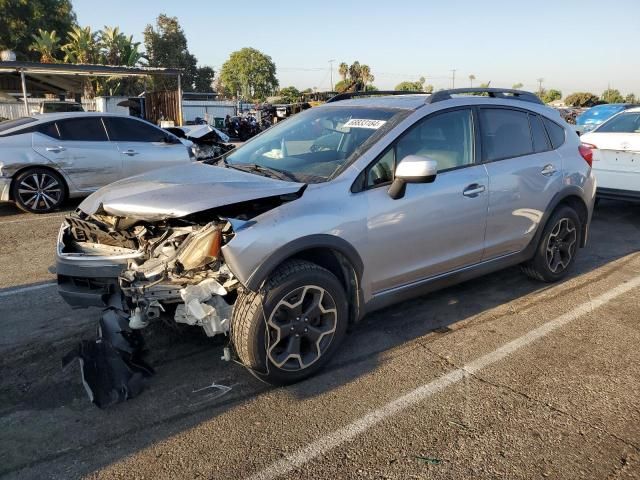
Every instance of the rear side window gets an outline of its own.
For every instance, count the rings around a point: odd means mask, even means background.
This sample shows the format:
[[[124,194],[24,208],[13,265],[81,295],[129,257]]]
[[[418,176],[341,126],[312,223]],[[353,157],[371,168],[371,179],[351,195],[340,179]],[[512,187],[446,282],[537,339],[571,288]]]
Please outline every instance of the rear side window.
[[[17,119],[11,120],[7,120],[0,122],[0,133],[5,131],[19,126],[28,124],[36,121],[36,119],[31,117],[22,117]],[[17,133],[22,133],[21,131]]]
[[[553,149],[559,148],[565,141],[565,132],[564,128],[552,121],[544,117],[543,121],[551,142]]]
[[[491,108],[482,108],[480,112],[481,131],[484,161],[491,161],[520,156],[533,153],[532,141],[527,113],[515,110]]]
[[[534,151],[537,153],[546,151],[550,150],[549,141],[540,117],[536,115],[530,114],[529,119],[533,144]]]
[[[107,141],[108,139],[100,117],[86,117],[82,118],[75,118],[56,121],[61,140],[70,141]]]
[[[124,118],[103,117],[109,133],[109,138],[113,141],[144,142],[163,142],[167,136],[163,131],[147,123],[142,121]]]

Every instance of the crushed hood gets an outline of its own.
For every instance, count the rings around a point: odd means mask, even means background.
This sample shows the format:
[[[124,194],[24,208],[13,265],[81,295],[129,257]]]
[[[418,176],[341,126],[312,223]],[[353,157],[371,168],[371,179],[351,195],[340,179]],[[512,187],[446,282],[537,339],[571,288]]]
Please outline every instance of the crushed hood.
[[[295,193],[301,190],[304,184],[279,180],[233,169],[198,163],[156,170],[118,181],[100,189],[88,197],[80,204],[79,209],[88,214],[96,213],[100,208],[110,215],[150,221],[157,221],[169,218],[177,218],[208,209],[263,198]]]

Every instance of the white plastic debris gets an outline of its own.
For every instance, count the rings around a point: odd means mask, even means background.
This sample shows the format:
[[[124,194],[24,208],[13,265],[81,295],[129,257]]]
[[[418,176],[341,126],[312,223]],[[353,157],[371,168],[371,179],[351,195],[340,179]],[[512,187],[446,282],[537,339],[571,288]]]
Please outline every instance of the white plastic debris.
[[[133,311],[129,318],[129,328],[134,329],[141,329],[146,327],[149,323],[142,319],[142,313],[140,308],[136,307]]]
[[[229,330],[229,322],[232,308],[219,296],[226,294],[226,289],[213,279],[207,279],[197,285],[188,286],[180,290],[181,296],[185,303],[177,306],[174,318],[177,323],[185,323],[191,325],[198,325],[203,327],[207,336],[213,336],[219,334],[226,334]]]

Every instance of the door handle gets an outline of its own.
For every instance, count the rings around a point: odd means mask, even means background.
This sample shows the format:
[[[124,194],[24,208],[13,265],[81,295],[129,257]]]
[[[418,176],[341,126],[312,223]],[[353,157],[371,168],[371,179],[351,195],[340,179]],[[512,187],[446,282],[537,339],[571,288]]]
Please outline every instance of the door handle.
[[[65,150],[65,148],[61,146],[57,146],[53,147],[46,147],[46,151],[56,153],[58,153]]]
[[[463,191],[463,195],[467,197],[476,197],[481,193],[485,191],[485,186],[483,185],[475,184],[471,184]]]
[[[122,153],[129,156],[133,156],[138,154],[140,152],[138,152],[134,150],[130,149],[125,151]]]
[[[556,173],[557,170],[555,168],[552,164],[546,164],[541,171],[541,174],[545,176],[551,176]]]

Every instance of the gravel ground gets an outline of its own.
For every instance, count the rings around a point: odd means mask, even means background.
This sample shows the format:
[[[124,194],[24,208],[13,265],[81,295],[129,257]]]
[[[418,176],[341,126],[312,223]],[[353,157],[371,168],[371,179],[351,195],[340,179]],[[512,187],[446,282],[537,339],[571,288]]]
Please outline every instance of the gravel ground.
[[[62,213],[40,216],[22,214],[10,206],[0,207],[0,317],[5,328],[0,340],[0,477],[17,479],[124,478],[277,478],[349,478],[403,479],[524,478],[640,478],[640,288],[625,287],[640,278],[640,206],[603,201],[596,210],[589,245],[580,255],[569,280],[549,286],[527,279],[515,267],[369,315],[348,337],[340,353],[320,375],[288,388],[271,388],[259,382],[238,365],[221,361],[222,342],[205,338],[198,330],[177,336],[161,325],[146,332],[151,360],[158,373],[138,398],[102,411],[87,402],[76,363],[63,370],[59,360],[79,339],[93,337],[99,310],[72,310],[58,298],[49,269]],[[531,333],[561,317],[572,320],[480,369],[462,368]],[[388,410],[395,400],[415,389],[436,384],[461,371],[455,382],[432,391],[397,410]],[[609,293],[617,295],[609,301],[574,315],[576,308]],[[211,390],[195,391],[214,382],[232,388],[223,395]],[[371,424],[372,411],[388,413]]]

